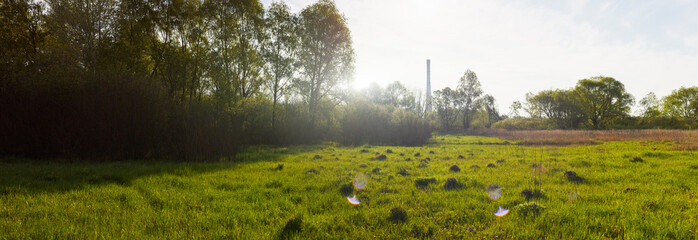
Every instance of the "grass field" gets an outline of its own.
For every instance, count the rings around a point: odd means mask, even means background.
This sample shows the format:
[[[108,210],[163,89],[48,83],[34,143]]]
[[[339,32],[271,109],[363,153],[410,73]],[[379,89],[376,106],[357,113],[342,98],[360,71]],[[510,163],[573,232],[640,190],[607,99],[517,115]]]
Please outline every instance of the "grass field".
[[[698,153],[681,147],[682,143],[670,140],[639,140],[595,142],[589,145],[532,146],[498,138],[447,135],[434,137],[432,144],[419,147],[367,146],[341,147],[330,144],[281,148],[252,147],[238,157],[245,161],[237,163],[188,163],[137,161],[98,163],[75,161],[32,161],[20,159],[0,159],[0,239],[71,239],[130,239],[153,238],[180,239],[202,238],[211,239],[393,239],[416,238],[460,239],[465,238],[506,238],[537,239],[541,238],[588,239],[612,238],[645,239],[667,238],[694,239],[698,237]],[[502,187],[502,197],[491,200],[485,190],[492,183]],[[352,181],[359,174],[366,175],[367,186],[361,191],[352,188]],[[509,214],[503,217],[494,216],[498,206],[509,209]],[[457,178],[456,188],[444,188],[448,178]],[[351,205],[346,198],[355,194],[361,204]],[[452,165],[458,165],[460,172],[451,171]]]

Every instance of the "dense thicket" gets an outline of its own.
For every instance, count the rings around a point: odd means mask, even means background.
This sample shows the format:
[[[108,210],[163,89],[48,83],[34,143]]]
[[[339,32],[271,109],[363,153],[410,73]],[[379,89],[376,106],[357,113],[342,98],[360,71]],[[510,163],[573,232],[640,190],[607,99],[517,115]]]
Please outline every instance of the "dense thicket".
[[[356,94],[348,94],[346,86],[353,70],[354,55],[350,33],[345,19],[331,0],[321,0],[294,15],[284,3],[272,3],[266,10],[258,0],[197,1],[163,0],[51,0],[45,1],[8,0],[0,2],[0,111],[0,154],[33,157],[80,157],[106,159],[165,157],[188,159],[207,159],[231,156],[244,144],[294,144],[339,141],[349,144],[423,144],[430,135],[430,129],[425,120],[391,102],[353,104]],[[374,121],[374,113],[388,120]],[[371,135],[364,129],[382,129]],[[367,133],[366,137],[356,137],[356,133]]]

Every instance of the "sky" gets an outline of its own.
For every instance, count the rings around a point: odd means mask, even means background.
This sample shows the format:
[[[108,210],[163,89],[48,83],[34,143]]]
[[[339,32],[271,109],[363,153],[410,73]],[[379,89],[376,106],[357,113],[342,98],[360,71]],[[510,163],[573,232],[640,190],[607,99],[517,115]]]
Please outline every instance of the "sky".
[[[426,59],[431,59],[431,82],[433,91],[448,87],[455,88],[460,77],[469,69],[477,74],[484,92],[495,97],[501,113],[507,114],[512,101],[525,101],[525,93],[553,89],[570,89],[578,80],[600,75],[612,77],[625,84],[626,89],[638,101],[651,91],[661,98],[681,87],[698,86],[698,10],[698,1],[686,0],[630,0],[624,1],[556,0],[542,1],[528,0],[510,1],[496,0],[478,1],[456,0],[336,0],[336,5],[346,18],[351,33],[356,56],[355,69],[352,85],[355,89],[362,89],[374,82],[383,87],[398,80],[411,89],[424,91],[426,87]],[[295,14],[316,1],[312,0],[285,0]],[[266,8],[271,0],[261,0]]]

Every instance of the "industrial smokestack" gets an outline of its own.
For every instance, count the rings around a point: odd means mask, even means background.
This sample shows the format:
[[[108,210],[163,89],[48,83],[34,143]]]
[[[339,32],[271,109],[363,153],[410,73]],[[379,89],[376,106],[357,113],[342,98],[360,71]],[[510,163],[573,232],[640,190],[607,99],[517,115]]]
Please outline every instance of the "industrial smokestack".
[[[430,112],[431,110],[431,95],[432,95],[430,79],[430,59],[427,59],[426,61],[427,73],[426,100],[426,112]]]

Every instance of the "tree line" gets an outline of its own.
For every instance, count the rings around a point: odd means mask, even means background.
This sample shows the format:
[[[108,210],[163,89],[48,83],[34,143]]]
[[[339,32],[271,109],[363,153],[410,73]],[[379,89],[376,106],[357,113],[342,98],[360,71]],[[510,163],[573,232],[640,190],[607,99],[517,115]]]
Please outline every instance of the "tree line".
[[[433,129],[441,131],[465,131],[475,128],[532,129],[685,128],[695,128],[698,124],[698,87],[681,88],[660,99],[652,92],[639,101],[642,111],[639,117],[629,114],[635,100],[616,79],[601,76],[580,80],[574,88],[549,90],[527,94],[525,102],[514,102],[508,114],[499,113],[494,96],[484,93],[476,73],[468,69],[459,80],[456,89],[448,87],[434,92],[429,99],[422,92],[409,90],[398,81],[384,88],[374,85],[362,91],[353,91],[348,88],[353,71],[354,57],[351,34],[344,17],[331,0],[320,0],[293,14],[285,3],[273,3],[265,8],[258,0],[45,0],[0,0],[0,120],[0,155],[31,157],[77,157],[99,159],[150,158],[205,159],[233,156],[243,146],[253,144],[303,144],[335,141],[345,144],[383,144],[416,145],[426,143]],[[519,117],[523,110],[531,117]]]
[[[555,89],[526,94],[526,101],[523,105],[519,102],[514,102],[511,107],[512,111],[517,113],[523,108],[529,114],[531,118],[514,117],[498,123],[495,127],[514,130],[515,129],[643,129],[650,128],[673,129],[691,129],[698,126],[698,87],[681,88],[660,99],[652,91],[639,101],[639,112],[635,116],[631,114],[631,108],[635,102],[634,96],[626,92],[624,84],[610,77],[598,76],[579,80],[575,87],[570,89]]]
[[[285,3],[273,3],[266,8],[257,0],[46,0],[8,0],[0,2],[0,107],[0,154],[35,157],[145,158],[166,157],[189,159],[206,159],[234,155],[241,146],[252,144],[297,144],[337,141],[349,144],[423,144],[431,135],[430,125],[418,112],[394,102],[364,102],[362,93],[350,92],[347,87],[353,73],[354,55],[350,31],[345,18],[331,0],[320,0],[293,14]]]
[[[441,131],[467,130],[473,128],[489,128],[495,123],[507,117],[500,114],[496,106],[496,99],[491,95],[487,94],[483,95],[480,82],[475,72],[468,69],[459,80],[456,89],[452,89],[449,87],[435,91],[431,101],[435,111],[431,113],[430,118]]]
[[[483,93],[479,80],[473,71],[467,70],[458,82],[458,86],[454,90],[449,87],[435,91],[431,100],[434,106],[434,112],[426,113],[426,117],[435,129],[446,132],[453,131],[467,131],[474,128],[494,128],[512,130],[561,129],[645,129],[649,128],[672,129],[695,129],[698,125],[698,87],[680,88],[660,99],[651,91],[645,97],[638,101],[639,108],[637,114],[631,114],[631,108],[635,103],[635,98],[627,92],[623,83],[611,77],[599,76],[579,80],[573,88],[546,90],[535,93],[530,92],[526,94],[524,102],[516,101],[512,103],[508,114],[501,114],[496,106],[494,97]],[[521,116],[524,111],[529,117]]]

